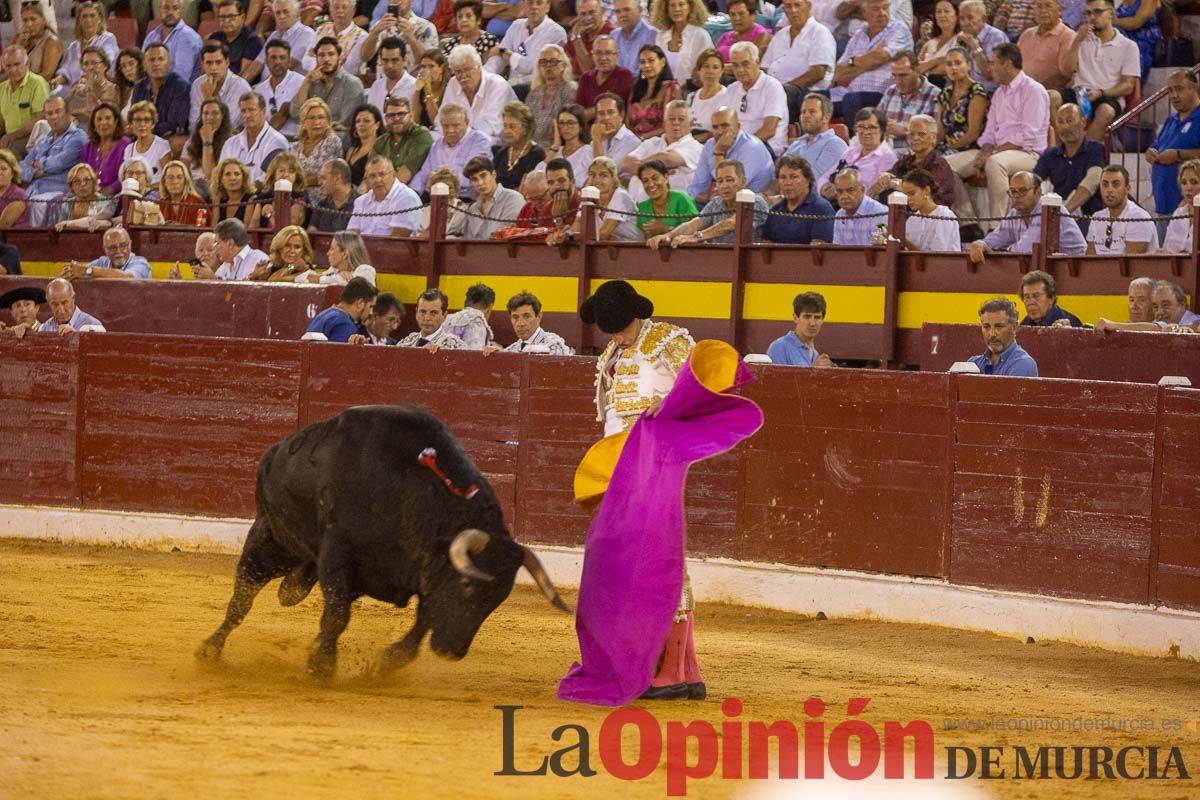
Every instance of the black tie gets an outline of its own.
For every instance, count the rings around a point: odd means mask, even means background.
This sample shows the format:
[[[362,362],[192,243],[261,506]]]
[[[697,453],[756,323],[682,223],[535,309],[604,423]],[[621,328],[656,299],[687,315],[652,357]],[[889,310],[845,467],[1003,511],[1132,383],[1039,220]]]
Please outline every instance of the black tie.
[[[525,349],[527,342],[523,340],[521,343],[519,350],[522,351]]]
[[[418,338],[416,347],[424,347],[429,344],[429,339],[423,338]]]

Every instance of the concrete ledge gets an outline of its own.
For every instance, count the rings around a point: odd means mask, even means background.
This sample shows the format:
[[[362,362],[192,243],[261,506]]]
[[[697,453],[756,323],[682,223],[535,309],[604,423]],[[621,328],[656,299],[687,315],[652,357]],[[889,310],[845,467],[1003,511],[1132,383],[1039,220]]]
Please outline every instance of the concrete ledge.
[[[954,585],[938,580],[745,562],[726,559],[688,559],[688,567],[696,600],[756,606],[809,615],[823,612],[830,617],[859,618],[932,625],[982,631],[1009,636],[1062,641],[1138,654],[1200,658],[1200,613],[1146,606],[1056,598]],[[0,537],[36,538],[75,542],[237,553],[240,549],[251,520],[24,506],[0,506]],[[535,549],[558,586],[578,587],[583,563],[582,548],[540,546]],[[523,570],[518,580],[533,582]]]

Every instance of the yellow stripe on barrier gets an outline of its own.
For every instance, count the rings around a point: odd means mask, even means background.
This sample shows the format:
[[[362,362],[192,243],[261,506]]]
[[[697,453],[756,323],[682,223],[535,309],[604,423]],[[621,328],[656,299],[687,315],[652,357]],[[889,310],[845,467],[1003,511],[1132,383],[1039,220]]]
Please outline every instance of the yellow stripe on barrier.
[[[381,292],[390,292],[403,302],[412,305],[416,303],[419,296],[427,287],[427,280],[424,276],[397,274],[378,272],[376,276],[377,286]]]
[[[726,282],[677,281],[661,280],[630,280],[636,290],[653,301],[656,316],[698,319],[729,319],[732,291],[731,284]],[[608,279],[592,279],[590,289],[593,294]]]
[[[821,285],[772,283],[747,283],[745,287],[743,314],[746,320],[763,320],[786,321],[792,318],[792,302],[795,296],[803,292],[818,292],[825,298],[828,308],[825,318],[826,322],[882,325],[884,317],[885,288],[881,286]]]
[[[1128,297],[1124,295],[1060,295],[1057,302],[1059,306],[1073,314],[1086,324],[1094,324],[1098,318],[1103,317],[1112,320],[1123,322],[1128,320]],[[1018,305],[1018,309],[1023,311],[1023,306]]]
[[[503,309],[509,298],[523,291],[532,292],[542,302],[543,312],[575,313],[577,309],[577,292],[578,280],[572,277],[554,276],[543,277],[537,276],[457,275],[443,275],[439,281],[439,288],[448,296],[450,308],[461,308],[468,288],[481,282],[496,291],[496,309]]]
[[[902,292],[899,299],[898,314],[898,327],[904,329],[918,329],[925,323],[950,323],[977,324],[979,320],[978,311],[980,305],[998,295],[1015,302],[1020,318],[1025,318],[1025,308],[1020,297],[1014,294],[999,295],[983,293],[925,292]],[[1092,324],[1101,316],[1120,321],[1126,320],[1128,315],[1127,297],[1120,295],[1059,295],[1058,304],[1072,313],[1086,324]]]

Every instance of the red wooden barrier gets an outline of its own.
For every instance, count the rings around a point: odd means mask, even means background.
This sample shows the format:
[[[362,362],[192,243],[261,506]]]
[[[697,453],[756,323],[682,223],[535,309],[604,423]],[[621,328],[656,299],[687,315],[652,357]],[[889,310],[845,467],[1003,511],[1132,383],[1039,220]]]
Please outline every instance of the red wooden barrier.
[[[1155,500],[1155,527],[1158,533],[1153,598],[1164,605],[1200,610],[1200,390],[1165,389],[1161,391],[1157,436],[1160,469]]]

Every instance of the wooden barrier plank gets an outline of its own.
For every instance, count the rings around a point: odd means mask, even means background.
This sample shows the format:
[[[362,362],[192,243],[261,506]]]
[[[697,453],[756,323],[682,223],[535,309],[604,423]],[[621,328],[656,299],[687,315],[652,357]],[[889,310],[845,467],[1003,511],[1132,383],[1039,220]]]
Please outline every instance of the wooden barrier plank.
[[[1165,605],[1200,611],[1200,390],[1172,388],[1164,392],[1163,403],[1160,498],[1159,502],[1157,575],[1154,600]]]

